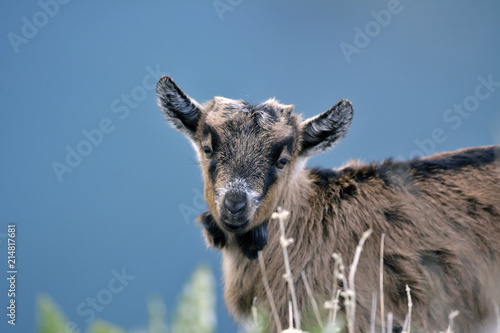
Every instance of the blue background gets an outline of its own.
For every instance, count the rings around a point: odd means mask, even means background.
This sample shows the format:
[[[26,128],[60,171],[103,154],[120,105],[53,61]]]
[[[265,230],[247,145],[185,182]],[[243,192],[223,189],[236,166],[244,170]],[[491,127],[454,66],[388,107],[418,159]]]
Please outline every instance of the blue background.
[[[339,166],[352,158],[370,161],[390,157],[403,158],[421,154],[500,142],[500,86],[477,105],[467,118],[446,122],[446,110],[474,95],[480,76],[500,82],[500,1],[401,1],[385,27],[376,22],[373,14],[391,6],[387,1],[253,1],[220,0],[232,9],[218,14],[213,1],[72,1],[45,15],[39,2],[0,1],[1,106],[0,277],[0,331],[6,331],[7,280],[7,257],[6,240],[7,224],[17,224],[17,324],[13,332],[32,332],[35,328],[35,296],[47,291],[83,332],[88,317],[77,314],[77,306],[107,287],[115,270],[135,277],[97,316],[132,330],[147,323],[146,298],[157,293],[165,300],[170,317],[183,285],[198,263],[207,262],[216,274],[218,283],[218,329],[222,333],[236,330],[223,305],[219,253],[206,249],[198,226],[192,221],[204,208],[198,197],[203,185],[193,150],[186,139],[167,125],[157,107],[152,86],[161,74],[170,74],[185,91],[201,103],[216,95],[258,102],[274,96],[283,102],[296,104],[296,111],[309,118],[345,98],[351,99],[356,111],[350,132],[335,150],[312,159],[308,165]],[[53,169],[53,162],[66,163],[67,147],[74,149],[86,139],[82,131],[96,129],[107,118],[113,127],[79,164],[59,179]],[[30,37],[16,47],[11,41],[15,33],[22,38],[24,25],[35,20],[40,25],[35,32],[24,29]],[[357,46],[357,52],[346,57],[340,44]],[[432,131],[441,128],[439,140],[432,139]],[[356,34],[368,28],[369,35],[364,39]],[[132,95],[129,106],[120,98]],[[148,73],[148,67],[159,73],[157,78]]]

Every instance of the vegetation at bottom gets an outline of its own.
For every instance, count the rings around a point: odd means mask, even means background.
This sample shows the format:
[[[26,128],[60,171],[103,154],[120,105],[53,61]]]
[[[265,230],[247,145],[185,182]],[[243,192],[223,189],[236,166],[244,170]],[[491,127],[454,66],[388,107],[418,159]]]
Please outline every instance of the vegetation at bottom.
[[[211,333],[216,332],[216,311],[215,280],[213,274],[207,266],[198,266],[183,289],[182,294],[175,310],[171,322],[167,325],[166,306],[159,297],[151,298],[148,302],[148,323],[142,328],[131,330],[126,330],[114,324],[99,319],[90,323],[85,332],[90,333],[189,333]],[[59,306],[47,295],[40,295],[37,300],[37,333],[79,333],[84,331],[73,322],[68,321]]]

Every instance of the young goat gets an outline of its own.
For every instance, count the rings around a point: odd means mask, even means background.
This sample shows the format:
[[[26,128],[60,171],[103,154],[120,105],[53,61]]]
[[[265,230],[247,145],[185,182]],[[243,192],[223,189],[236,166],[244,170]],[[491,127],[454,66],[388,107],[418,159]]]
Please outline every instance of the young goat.
[[[295,240],[288,250],[299,307],[303,313],[308,307],[308,296],[299,275],[304,271],[319,304],[331,298],[334,279],[332,253],[342,254],[345,263],[351,263],[362,233],[371,228],[374,232],[365,244],[356,274],[356,332],[369,332],[372,293],[379,290],[379,260],[381,235],[385,232],[384,285],[385,312],[393,312],[395,332],[400,331],[408,311],[405,285],[410,286],[413,305],[411,321],[413,331],[442,331],[448,324],[448,315],[455,310],[461,311],[455,321],[456,332],[476,332],[486,330],[495,321],[494,304],[499,301],[500,281],[500,146],[471,148],[403,162],[390,160],[369,164],[351,164],[337,170],[304,168],[306,159],[337,144],[347,134],[353,115],[352,104],[345,99],[319,115],[304,121],[293,112],[293,106],[280,104],[274,98],[255,106],[243,101],[217,97],[203,105],[190,98],[167,76],[163,76],[157,84],[158,104],[167,120],[191,141],[197,152],[204,178],[204,196],[210,210],[199,217],[207,243],[222,250],[226,305],[236,319],[245,320],[250,314],[253,300],[266,307],[267,299],[257,258],[258,251],[262,251],[270,287],[283,327],[288,321],[288,299],[279,236],[279,224],[270,217],[279,205],[290,212],[285,234]],[[340,306],[342,312],[346,308],[341,297]]]

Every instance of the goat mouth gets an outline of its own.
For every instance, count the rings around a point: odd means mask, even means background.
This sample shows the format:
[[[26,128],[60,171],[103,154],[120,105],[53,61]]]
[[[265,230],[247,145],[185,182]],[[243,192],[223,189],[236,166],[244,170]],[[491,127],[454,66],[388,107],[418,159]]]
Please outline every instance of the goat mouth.
[[[251,221],[247,220],[239,223],[229,223],[222,221],[222,226],[228,231],[234,233],[240,233],[244,231],[246,229],[250,222]]]

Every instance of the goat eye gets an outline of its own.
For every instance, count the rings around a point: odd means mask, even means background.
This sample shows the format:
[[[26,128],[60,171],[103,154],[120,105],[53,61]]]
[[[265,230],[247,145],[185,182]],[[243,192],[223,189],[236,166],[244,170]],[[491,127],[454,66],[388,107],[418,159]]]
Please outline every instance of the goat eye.
[[[276,167],[280,169],[283,169],[284,167],[289,161],[288,159],[283,157],[284,158],[280,158],[276,163]]]
[[[212,151],[211,147],[207,146],[203,146],[202,149],[204,153],[208,156],[212,154],[213,151]]]

